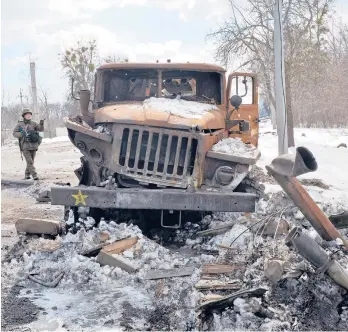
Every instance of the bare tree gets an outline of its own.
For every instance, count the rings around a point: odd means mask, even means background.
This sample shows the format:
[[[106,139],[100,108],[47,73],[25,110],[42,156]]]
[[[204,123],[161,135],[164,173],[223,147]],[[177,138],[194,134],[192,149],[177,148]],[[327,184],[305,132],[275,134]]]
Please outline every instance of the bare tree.
[[[101,58],[101,62],[104,63],[128,63],[129,61],[127,57],[122,57],[115,54],[111,54],[105,57]]]
[[[78,91],[82,89],[89,89],[93,95],[94,86],[93,83],[94,79],[94,75],[96,64],[98,58],[97,51],[97,45],[95,39],[86,43],[82,42],[78,42],[76,46],[70,48],[63,53],[59,55],[60,61],[64,71],[69,79],[74,79],[75,84],[74,88]]]
[[[243,62],[239,68],[255,71],[259,74],[263,93],[263,97],[273,110],[275,110],[274,83],[274,56],[273,41],[274,35],[273,20],[274,0],[245,0],[244,5],[240,5],[234,0],[229,0],[231,12],[231,17],[216,31],[207,36],[216,42],[216,59],[226,66],[230,63],[231,59],[237,55],[242,56]],[[285,62],[287,109],[289,140],[289,146],[293,145],[293,114],[295,110],[293,103],[294,97],[294,89],[293,78],[298,74],[297,70],[307,56],[322,52],[326,34],[328,30],[327,25],[327,19],[333,0],[288,0],[284,2],[283,21],[283,35],[285,47]]]

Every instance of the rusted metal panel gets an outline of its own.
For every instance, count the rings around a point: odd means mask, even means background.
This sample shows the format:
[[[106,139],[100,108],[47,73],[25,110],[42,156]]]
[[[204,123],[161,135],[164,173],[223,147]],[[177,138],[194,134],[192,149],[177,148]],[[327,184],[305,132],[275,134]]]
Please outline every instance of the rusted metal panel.
[[[340,237],[340,234],[327,217],[321,210],[301,184],[297,179],[293,177],[291,178],[273,173],[272,175],[298,207],[299,207],[301,211],[318,233],[324,240],[330,241]]]
[[[114,171],[131,177],[141,182],[148,182],[163,186],[170,186],[184,188],[188,187],[188,179],[193,173],[190,169],[190,159],[193,146],[193,139],[197,143],[197,147],[203,141],[204,135],[197,133],[179,131],[153,127],[142,126],[114,124],[113,131],[119,133],[122,139],[114,143],[113,152],[115,156],[113,159],[114,163],[111,167]],[[172,149],[172,144],[175,140],[177,143],[177,147]],[[178,144],[184,140],[188,143],[184,146]],[[147,140],[142,138],[145,132],[148,136]],[[129,132],[127,139],[126,131]],[[183,153],[185,153],[184,159],[183,161]],[[138,133],[138,137],[134,136]],[[136,147],[133,143],[136,142]],[[130,150],[135,149],[135,151]]]
[[[232,212],[254,212],[255,208],[256,195],[247,193],[225,192],[217,192],[199,190],[194,192],[190,192],[178,189],[134,189],[136,188],[128,189],[107,190],[103,188],[78,186],[74,188],[68,187],[55,187],[51,188],[51,205],[79,206],[83,206],[103,208],[130,209],[195,211]]]
[[[298,180],[294,176],[314,171],[317,169],[317,163],[312,153],[306,147],[298,147],[296,150],[296,154],[288,154],[282,155],[274,159],[270,165],[266,166],[268,173],[273,176],[287,194],[289,196],[318,233],[324,240],[330,241],[339,238],[347,245],[347,242],[335,227],[314,201]]]
[[[204,71],[208,71],[224,73],[226,71],[223,67],[215,65],[210,64],[198,63],[109,63],[101,65],[99,68],[98,66],[98,70],[116,69],[114,70],[121,69],[152,69],[173,70],[181,70]]]
[[[259,126],[258,93],[258,80],[257,75],[253,73],[233,72],[228,77],[226,102],[227,110],[230,109],[232,110],[232,105],[230,104],[229,99],[231,96],[232,78],[239,76],[253,77],[253,104],[242,104],[239,109],[238,112],[236,111],[231,115],[230,120],[244,120],[249,122],[250,130],[242,133],[243,134],[231,134],[230,137],[240,137],[244,143],[250,143],[257,147],[258,146]]]
[[[64,121],[67,128],[85,134],[99,139],[107,142],[111,143],[113,139],[111,135],[107,134],[101,133],[96,132],[91,129],[90,129],[72,121],[67,118],[64,118],[63,121]]]

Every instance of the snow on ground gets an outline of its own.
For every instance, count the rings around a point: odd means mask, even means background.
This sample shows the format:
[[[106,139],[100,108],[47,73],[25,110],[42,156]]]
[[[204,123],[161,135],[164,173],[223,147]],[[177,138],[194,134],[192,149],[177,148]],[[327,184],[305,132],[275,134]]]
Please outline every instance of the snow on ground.
[[[348,161],[348,149],[343,147],[337,148],[340,143],[346,143],[348,146],[348,129],[343,128],[341,129],[308,128],[295,128],[295,142],[296,146],[303,146],[307,148],[312,152],[318,163],[318,171],[300,176],[299,179],[304,179],[317,178],[323,180],[324,183],[344,192],[348,193],[348,173],[347,169]],[[261,122],[260,127],[259,148],[261,152],[261,157],[257,165],[265,167],[278,155],[278,143],[276,133],[273,129],[270,122]]]
[[[60,142],[66,142],[70,141],[69,137],[67,136],[59,136],[61,137],[45,138],[42,140],[42,144],[50,144]]]
[[[136,105],[129,106],[132,108],[139,108],[143,107],[145,109],[155,109],[166,113],[184,118],[195,119],[200,119],[207,112],[214,110],[218,110],[218,108],[214,105],[192,101],[188,101],[181,99],[176,99],[158,98],[152,97],[145,100],[142,106]]]
[[[239,138],[225,138],[227,139],[223,139],[217,143],[212,147],[212,151],[219,152],[236,155],[237,156],[251,157],[255,155],[256,148],[252,146],[244,144]]]

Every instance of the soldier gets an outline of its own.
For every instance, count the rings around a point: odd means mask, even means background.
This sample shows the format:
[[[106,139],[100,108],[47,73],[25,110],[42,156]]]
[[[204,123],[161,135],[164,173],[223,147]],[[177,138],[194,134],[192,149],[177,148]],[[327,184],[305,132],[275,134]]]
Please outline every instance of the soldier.
[[[25,179],[30,179],[31,174],[34,180],[39,180],[34,165],[34,161],[37,151],[42,139],[38,132],[42,132],[44,129],[44,120],[40,120],[39,124],[31,120],[32,116],[32,112],[28,108],[24,108],[22,112],[23,121],[19,121],[13,132],[13,136],[19,139],[19,144],[21,152],[24,156],[26,160],[27,166],[25,172]]]

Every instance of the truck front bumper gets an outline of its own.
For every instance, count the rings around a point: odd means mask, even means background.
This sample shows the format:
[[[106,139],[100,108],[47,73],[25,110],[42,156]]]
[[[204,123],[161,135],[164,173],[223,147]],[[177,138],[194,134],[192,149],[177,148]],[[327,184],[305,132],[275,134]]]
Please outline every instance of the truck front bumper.
[[[55,205],[74,206],[82,206],[106,209],[108,208],[121,209],[160,210],[195,211],[228,212],[255,212],[256,194],[246,193],[196,190],[192,192],[180,189],[151,189],[119,188],[115,190],[108,190],[104,188],[94,187],[78,186],[76,187],[55,187],[51,188],[51,204]]]

